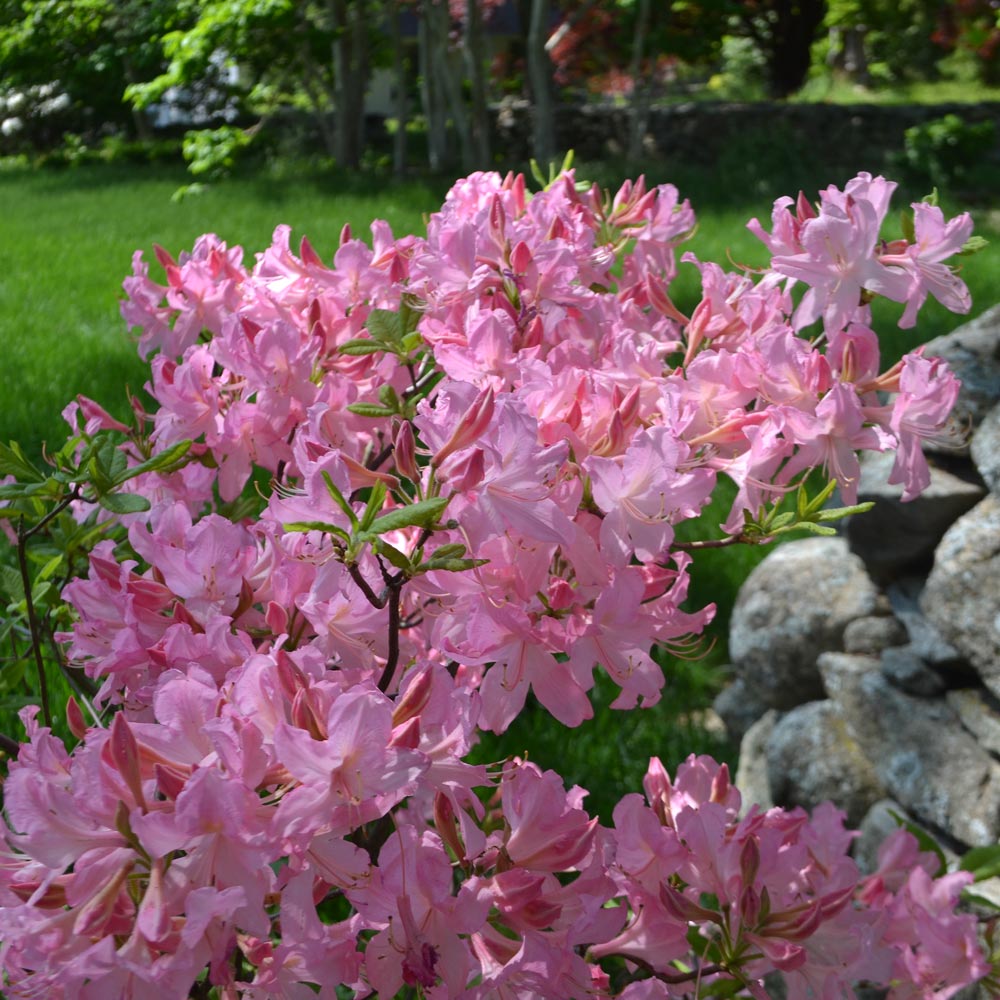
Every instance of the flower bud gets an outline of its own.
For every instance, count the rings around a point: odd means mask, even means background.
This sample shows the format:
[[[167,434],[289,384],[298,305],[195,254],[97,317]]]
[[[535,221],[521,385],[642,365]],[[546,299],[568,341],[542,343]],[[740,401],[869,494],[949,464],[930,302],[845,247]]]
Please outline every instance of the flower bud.
[[[512,250],[510,257],[510,261],[511,267],[515,274],[525,274],[530,266],[533,259],[530,249],[524,241],[519,241]]]
[[[121,775],[132,794],[136,803],[145,811],[146,807],[142,786],[139,747],[131,728],[123,713],[119,712],[115,716],[111,727],[110,738],[106,745],[114,767]]]
[[[393,444],[394,458],[397,471],[412,482],[417,483],[420,478],[420,471],[416,461],[416,446],[411,422],[403,421],[397,431]]]
[[[470,445],[482,435],[489,425],[493,415],[495,395],[492,387],[488,387],[479,393],[468,409],[464,412],[451,436],[434,457],[431,464],[436,468],[452,453]]]
[[[433,683],[432,669],[423,669],[414,677],[396,703],[392,716],[393,727],[401,726],[411,719],[418,717],[425,708],[429,701]]]
[[[68,699],[66,711],[67,721],[70,731],[76,738],[81,740],[85,737],[88,727],[82,711],[74,696],[72,694]]]

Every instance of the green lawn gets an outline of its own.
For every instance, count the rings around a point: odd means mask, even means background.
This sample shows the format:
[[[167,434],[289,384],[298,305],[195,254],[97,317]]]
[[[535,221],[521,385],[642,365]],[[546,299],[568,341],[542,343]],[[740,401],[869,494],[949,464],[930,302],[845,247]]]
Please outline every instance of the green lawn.
[[[118,415],[123,414],[125,384],[140,389],[147,376],[118,312],[122,279],[131,273],[131,254],[141,247],[152,260],[150,249],[157,242],[174,254],[191,246],[198,235],[212,230],[230,244],[243,244],[249,257],[268,246],[273,228],[283,221],[293,226],[295,240],[306,232],[319,253],[331,258],[345,223],[364,236],[373,217],[387,218],[397,232],[419,231],[423,214],[433,209],[445,187],[419,183],[385,186],[363,179],[351,183],[342,178],[239,178],[212,187],[202,195],[173,203],[170,195],[187,179],[182,170],[85,167],[72,170],[0,173],[0,357],[0,397],[5,403],[0,419],[0,441],[19,440],[35,455],[43,441],[55,442],[65,435],[59,411],[79,392],[94,397]]]

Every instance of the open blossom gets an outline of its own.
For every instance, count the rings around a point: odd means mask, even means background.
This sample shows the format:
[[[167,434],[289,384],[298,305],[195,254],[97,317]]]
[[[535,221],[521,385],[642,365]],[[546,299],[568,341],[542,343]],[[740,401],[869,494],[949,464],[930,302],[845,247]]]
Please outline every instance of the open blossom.
[[[896,451],[893,477],[911,500],[928,481],[920,442],[942,434],[959,386],[945,363],[916,351],[883,373],[867,300],[877,293],[904,304],[904,327],[930,294],[955,312],[969,308],[966,288],[946,261],[968,242],[970,220],[914,205],[914,242],[880,238],[894,184],[866,173],[809,201],[777,200],[770,234],[750,223],[775,259],[760,276],[698,260],[702,295],[689,317],[670,299],[677,247],[695,221],[676,189],[629,182],[607,197],[567,173],[533,196],[521,176],[478,173],[456,183],[423,235],[398,237],[376,221],[370,247],[346,228],[330,265],[281,225],[254,265],[213,235],[176,259],[159,249],[160,283],[137,254],[122,311],[150,362],[151,413],[133,401],[134,428],[83,398],[65,409],[79,456],[94,448],[118,486],[95,491],[106,508],[85,571],[64,586],[67,663],[100,685],[91,703],[67,706],[71,750],[25,709],[26,741],[8,765],[0,824],[0,993],[19,998],[189,997],[214,990],[222,1000],[393,995],[404,989],[435,1000],[768,996],[764,976],[781,975],[790,998],[851,996],[857,983],[890,986],[892,998],[947,998],[991,972],[971,917],[958,907],[967,875],[938,875],[906,833],[890,839],[875,875],[863,879],[848,854],[853,837],[836,808],[744,810],[725,764],[692,756],[673,775],[654,757],[639,793],[624,793],[607,827],[585,809],[586,790],[523,758],[472,764],[481,731],[504,732],[533,701],[568,728],[591,718],[598,671],[617,688],[613,709],[655,706],[666,683],[657,648],[690,648],[716,611],[688,604],[692,549],[755,537],[773,503],[819,468],[853,501],[861,450]],[[702,516],[722,475],[736,494],[721,532]],[[95,493],[86,468],[71,495],[73,525],[87,527]],[[820,320],[822,336],[799,335]]]

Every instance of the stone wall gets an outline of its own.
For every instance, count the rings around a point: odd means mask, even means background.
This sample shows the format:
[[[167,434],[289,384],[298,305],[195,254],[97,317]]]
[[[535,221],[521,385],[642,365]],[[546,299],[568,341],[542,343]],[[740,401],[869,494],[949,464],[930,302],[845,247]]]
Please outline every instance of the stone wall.
[[[952,855],[1000,840],[1000,306],[927,346],[926,355],[946,357],[963,382],[956,419],[968,432],[964,444],[925,449],[932,464],[931,488],[914,503],[900,503],[901,488],[887,484],[892,456],[873,456],[863,464],[858,499],[876,501],[872,512],[850,519],[840,537],[796,540],[775,549],[751,574],[741,591],[731,619],[730,645],[735,681],[716,701],[716,709],[734,736],[742,739],[738,781],[748,802],[810,808],[829,798],[846,811],[849,823],[863,831],[855,852],[862,868],[873,868],[875,847],[893,824],[892,811],[929,830]]]
[[[690,102],[651,110],[646,139],[647,155],[695,165],[713,166],[734,146],[750,134],[785,147],[790,159],[805,158],[832,168],[851,170],[883,170],[887,153],[902,150],[906,128],[953,113],[968,122],[994,121],[1000,137],[1000,103],[921,105],[848,105],[822,104]],[[556,149],[573,149],[580,158],[593,160],[622,154],[627,147],[630,118],[629,108],[600,105],[558,106],[556,112]],[[496,146],[506,161],[525,162],[530,157],[531,109],[527,102],[515,101],[502,104],[496,111]]]

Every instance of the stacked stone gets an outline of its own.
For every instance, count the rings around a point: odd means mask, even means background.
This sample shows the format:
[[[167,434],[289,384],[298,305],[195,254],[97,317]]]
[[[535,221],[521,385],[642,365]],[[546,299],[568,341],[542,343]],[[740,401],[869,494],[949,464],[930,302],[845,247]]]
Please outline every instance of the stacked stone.
[[[734,737],[742,739],[738,781],[748,801],[809,808],[832,799],[862,831],[856,855],[864,868],[874,865],[873,847],[897,814],[929,830],[952,854],[1000,841],[1000,311],[1000,306],[926,347],[925,355],[945,357],[963,381],[958,418],[965,432],[962,445],[930,454],[933,483],[921,498],[906,505],[900,501],[901,488],[887,484],[891,456],[875,456],[863,465],[858,499],[876,501],[872,512],[850,519],[840,537],[794,540],[775,549],[753,572],[740,592],[731,621],[730,646],[734,680],[714,706]]]

